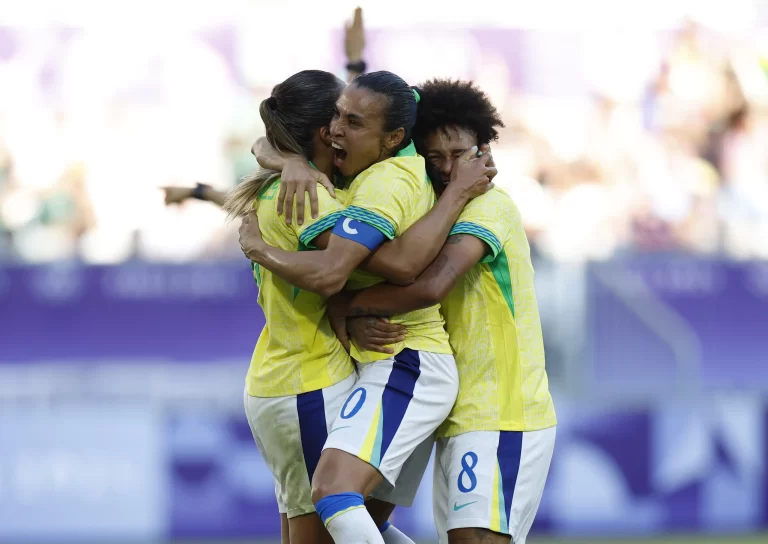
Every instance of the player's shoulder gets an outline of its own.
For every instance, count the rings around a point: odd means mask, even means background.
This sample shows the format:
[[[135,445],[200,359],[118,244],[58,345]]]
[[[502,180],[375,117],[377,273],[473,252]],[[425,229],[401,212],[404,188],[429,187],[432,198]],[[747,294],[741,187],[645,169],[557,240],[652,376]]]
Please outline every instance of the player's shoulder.
[[[277,199],[280,187],[280,178],[278,177],[266,185],[261,191],[252,204],[252,209],[256,210],[259,217],[264,218],[276,215]]]
[[[386,190],[390,192],[393,185],[399,185],[401,189],[405,187],[410,187],[417,190],[423,189],[427,184],[429,186],[424,159],[414,152],[413,154],[400,154],[372,165],[356,177],[350,189],[354,191],[364,188],[368,189],[372,188]],[[366,183],[370,180],[386,181],[386,187],[379,184]]]
[[[256,211],[259,222],[260,229],[265,238],[273,244],[276,240],[285,238],[290,235],[290,228],[285,223],[284,217],[280,216],[277,211],[278,198],[280,186],[280,179],[278,178],[269,184],[253,202],[252,207]]]
[[[513,220],[519,216],[519,210],[511,196],[502,189],[495,185],[492,189],[484,194],[470,201],[465,207],[460,216],[459,221],[470,218],[483,217],[489,219],[504,220],[506,221]]]
[[[419,157],[394,157],[379,162],[371,166],[359,175],[354,181],[358,183],[363,182],[371,178],[386,179],[389,181],[401,180],[408,183],[424,182],[426,174],[423,158]]]
[[[318,204],[321,210],[324,209],[332,210],[341,208],[346,197],[346,192],[340,189],[334,189],[335,198],[329,193],[327,189],[320,184],[319,183],[316,189]]]
[[[393,173],[397,173],[401,177],[411,182],[422,184],[427,178],[425,161],[423,157],[419,155],[401,156],[394,157],[383,162],[389,164],[389,167]]]
[[[347,189],[336,188],[335,190],[336,198],[340,204],[345,205],[348,199],[349,195],[349,190]]]

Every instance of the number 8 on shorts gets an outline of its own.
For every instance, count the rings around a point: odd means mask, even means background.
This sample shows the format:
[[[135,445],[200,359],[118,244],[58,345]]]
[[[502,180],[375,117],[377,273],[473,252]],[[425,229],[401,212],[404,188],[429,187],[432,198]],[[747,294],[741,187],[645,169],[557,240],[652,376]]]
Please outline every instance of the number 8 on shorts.
[[[434,513],[441,544],[447,543],[447,531],[460,528],[480,528],[511,535],[516,544],[524,544],[539,505],[545,484],[554,447],[555,427],[538,431],[477,431],[439,439],[437,443],[434,488]]]

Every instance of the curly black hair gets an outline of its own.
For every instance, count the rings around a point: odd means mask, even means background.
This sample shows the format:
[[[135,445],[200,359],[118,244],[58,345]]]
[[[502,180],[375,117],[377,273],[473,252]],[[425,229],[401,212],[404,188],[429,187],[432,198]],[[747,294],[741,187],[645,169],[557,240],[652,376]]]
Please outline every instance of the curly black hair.
[[[499,113],[486,94],[471,82],[447,79],[433,79],[416,88],[420,96],[417,120],[413,135],[417,149],[423,152],[425,139],[438,130],[453,126],[470,131],[476,135],[479,145],[487,144],[498,139],[498,128],[505,127]]]

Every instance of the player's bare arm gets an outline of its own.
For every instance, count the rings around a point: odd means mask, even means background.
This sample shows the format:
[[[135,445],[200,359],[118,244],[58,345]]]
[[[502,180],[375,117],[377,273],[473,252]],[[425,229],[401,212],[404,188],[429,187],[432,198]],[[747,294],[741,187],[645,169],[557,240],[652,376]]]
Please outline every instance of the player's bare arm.
[[[345,25],[345,31],[344,42],[347,59],[347,81],[350,82],[357,76],[364,72],[366,67],[363,57],[365,45],[365,33],[363,20],[362,9],[359,7],[355,9],[353,20]]]
[[[285,213],[286,223],[290,224],[293,219],[293,200],[296,199],[297,221],[299,225],[303,224],[305,201],[305,193],[309,193],[312,218],[318,218],[317,184],[321,184],[334,199],[335,196],[334,186],[326,175],[311,166],[305,157],[296,154],[281,152],[275,149],[269,142],[266,137],[260,137],[252,146],[251,151],[261,167],[281,173],[280,191],[278,196],[277,209],[279,215]]]
[[[367,350],[383,353],[394,353],[388,346],[404,340],[407,330],[399,324],[393,324],[382,318],[431,306],[442,300],[464,274],[490,251],[485,243],[471,235],[457,234],[449,237],[436,259],[419,277],[413,284],[405,287],[384,283],[359,291],[344,291],[328,299],[327,310],[331,324],[337,336],[348,350],[350,336],[360,346]]]
[[[297,287],[328,297],[341,291],[352,272],[372,252],[369,248],[357,242],[331,234],[326,249],[308,252],[287,251],[268,245],[261,236],[256,214],[253,210],[243,220],[239,230],[241,247],[245,255],[252,261],[262,266]]]

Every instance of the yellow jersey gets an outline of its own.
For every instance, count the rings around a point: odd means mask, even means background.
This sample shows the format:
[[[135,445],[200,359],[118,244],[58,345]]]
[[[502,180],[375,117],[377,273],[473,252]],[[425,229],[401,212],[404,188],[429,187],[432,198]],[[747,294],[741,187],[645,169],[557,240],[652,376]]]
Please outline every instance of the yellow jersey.
[[[472,235],[486,243],[492,252],[464,275],[442,302],[442,311],[455,355],[460,381],[458,398],[449,416],[438,430],[438,437],[453,436],[471,431],[528,431],[544,429],[556,425],[556,417],[548,386],[541,326],[534,286],[534,272],[530,257],[530,250],[519,212],[511,198],[499,188],[494,189],[471,201],[464,209],[450,234]]]
[[[259,289],[258,301],[264,312],[266,323],[257,342],[246,379],[247,393],[252,396],[271,397],[294,395],[331,386],[348,377],[354,370],[354,364],[333,332],[326,314],[326,297],[295,287],[268,270],[254,263],[253,270]],[[306,206],[303,226],[293,221],[289,226],[277,212],[278,179],[254,203],[263,239],[271,245],[285,250],[296,251],[311,249],[314,238],[334,225],[340,216],[342,205],[324,190],[318,190],[318,218],[312,219],[310,207]],[[294,201],[294,218],[297,216]]]
[[[429,211],[435,202],[435,193],[426,175],[424,159],[416,153],[412,143],[395,157],[375,164],[357,176],[343,194],[346,209],[341,213],[346,217],[366,223],[376,228],[390,240],[400,235]],[[405,348],[444,354],[452,354],[439,304],[431,307],[391,317],[391,322],[406,325],[408,332],[406,341],[391,345],[395,355]],[[357,290],[372,286],[385,280],[372,274],[357,270],[351,275],[346,289]],[[353,359],[364,363],[388,358],[393,356],[359,349],[353,342],[351,352]]]

